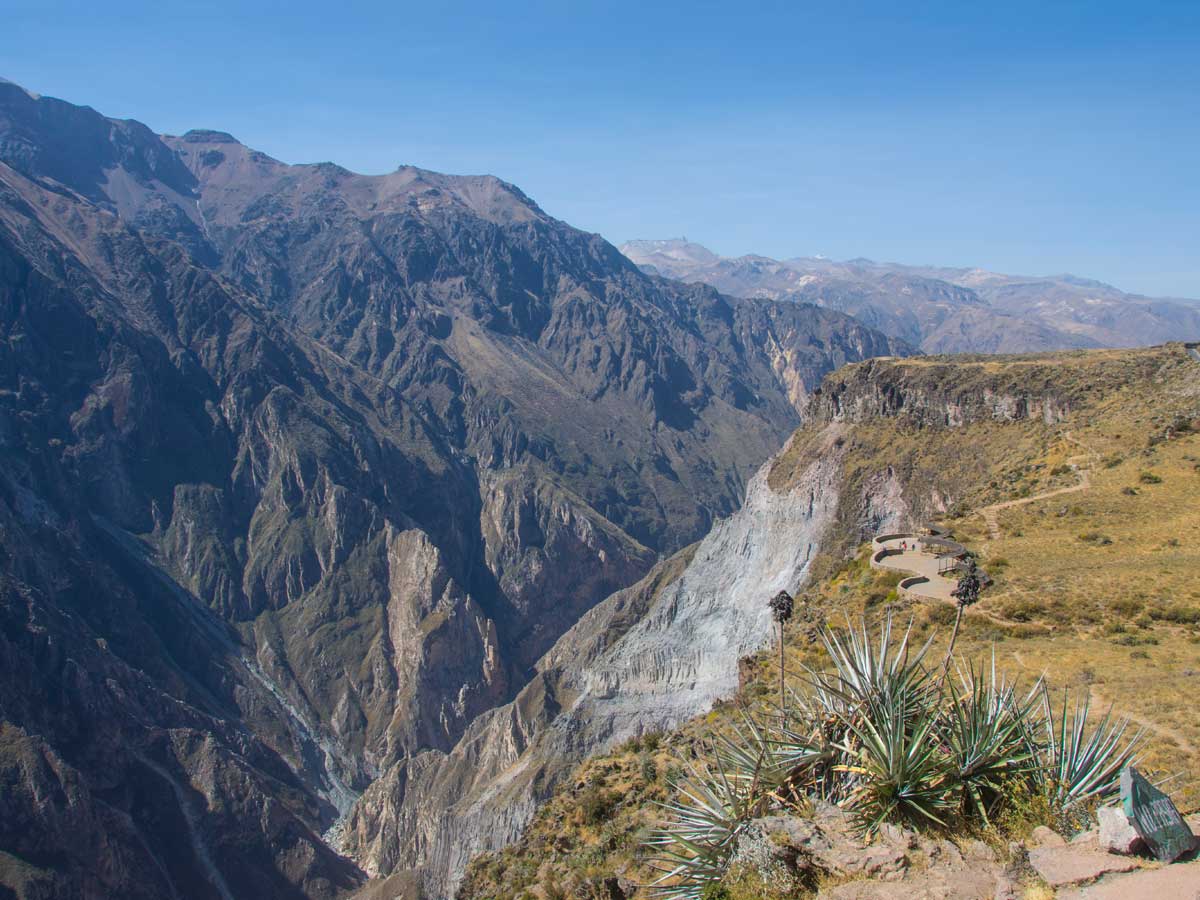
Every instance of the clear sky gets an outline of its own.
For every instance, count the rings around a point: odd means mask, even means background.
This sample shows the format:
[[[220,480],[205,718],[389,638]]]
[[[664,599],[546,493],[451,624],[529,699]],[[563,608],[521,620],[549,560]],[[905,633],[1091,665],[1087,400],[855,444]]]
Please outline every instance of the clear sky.
[[[406,163],[454,173],[491,173],[518,184],[550,213],[613,240],[686,235],[724,254],[860,256],[918,264],[974,265],[1031,275],[1070,271],[1150,294],[1200,296],[1200,2],[1037,2],[720,3],[443,2],[142,3],[5,0],[0,17],[0,73],[32,90],[142,121],[160,133],[214,127],[287,162],[331,161],[371,174]]]

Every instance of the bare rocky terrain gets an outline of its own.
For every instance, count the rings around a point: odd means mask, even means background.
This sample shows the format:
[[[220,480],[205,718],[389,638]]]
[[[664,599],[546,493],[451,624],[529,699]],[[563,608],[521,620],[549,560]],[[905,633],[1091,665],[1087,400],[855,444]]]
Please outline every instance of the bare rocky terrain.
[[[1147,297],[1128,293],[1098,281],[1067,275],[1036,277],[1008,275],[979,269],[904,265],[859,259],[842,262],[812,256],[778,260],[760,256],[722,257],[685,239],[631,241],[621,246],[622,252],[648,272],[684,281],[706,283],[729,295],[793,300],[844,311],[892,336],[900,337],[928,353],[1012,353],[1096,347],[1136,347],[1176,340],[1200,340],[1200,306],[1194,301]]]
[[[368,874],[407,873],[436,893],[449,886],[489,820],[511,835],[549,787],[554,771],[514,777],[510,793],[487,779],[536,740],[570,759],[638,724],[630,704],[660,703],[662,720],[693,714],[729,681],[724,645],[696,639],[736,620],[748,647],[763,623],[740,620],[712,585],[697,584],[711,612],[638,583],[740,506],[751,476],[792,431],[820,378],[846,362],[908,352],[908,346],[837,311],[789,302],[732,299],[711,288],[648,277],[602,239],[550,218],[515,187],[492,177],[453,177],[406,167],[382,176],[359,176],[332,164],[288,166],[213,130],[172,137],[0,81],[0,892],[22,897],[333,897],[358,889]],[[736,541],[745,516],[784,516],[799,541],[785,564],[754,577],[783,578],[803,566],[805,536],[823,513],[764,508],[753,486],[746,509],[696,550]],[[637,648],[660,632],[693,652],[685,667]],[[433,826],[474,821],[451,835]]]

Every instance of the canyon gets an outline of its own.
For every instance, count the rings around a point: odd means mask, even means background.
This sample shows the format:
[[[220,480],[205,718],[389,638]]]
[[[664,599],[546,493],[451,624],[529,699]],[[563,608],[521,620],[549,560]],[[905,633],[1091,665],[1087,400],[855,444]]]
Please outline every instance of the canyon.
[[[925,300],[888,299],[894,316],[861,304],[678,281],[641,268],[606,241],[551,217],[517,187],[492,176],[450,176],[408,166],[368,177],[329,163],[287,165],[212,129],[171,136],[0,81],[0,890],[21,898],[452,897],[472,857],[516,841],[583,758],[699,716],[739,688],[739,662],[770,640],[766,599],[781,588],[798,593],[867,534],[947,513],[989,469],[981,458],[947,474],[925,470],[892,426],[935,434],[967,424],[1023,422],[1042,435],[1090,397],[1091,382],[1060,384],[1060,360],[1032,360],[996,375],[981,361],[903,360],[924,349],[1092,346],[1101,335],[1042,322],[957,345],[932,336]],[[996,303],[931,275],[933,300],[994,316]],[[871,428],[886,420],[890,442],[870,446]]]
[[[740,507],[755,472],[794,428],[820,378],[844,363],[911,349],[841,313],[793,303],[739,299],[646,276],[605,241],[551,218],[517,188],[492,177],[448,176],[404,166],[383,176],[359,176],[331,164],[287,166],[210,129],[174,137],[0,82],[0,798],[0,882],[18,896],[332,897],[356,890],[368,876],[408,868],[435,894],[448,887],[475,846],[471,832],[440,836],[429,824],[460,801],[456,779],[485,781],[495,769],[464,773],[453,761],[497,732],[524,742],[522,716],[633,679],[666,704],[662,718],[692,714],[728,677],[700,645],[671,682],[654,683],[676,663],[603,656],[623,621],[647,643],[658,639],[638,613],[653,604],[640,580]],[[477,807],[511,835],[549,784],[520,784],[511,799],[491,793]],[[575,751],[629,728],[617,706],[586,724]],[[695,613],[688,628],[713,628],[723,619]]]

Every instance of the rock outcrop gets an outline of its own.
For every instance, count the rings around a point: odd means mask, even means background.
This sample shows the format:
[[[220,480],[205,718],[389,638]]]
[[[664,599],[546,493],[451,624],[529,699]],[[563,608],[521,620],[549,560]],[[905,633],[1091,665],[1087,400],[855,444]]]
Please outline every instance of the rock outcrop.
[[[590,611],[537,663],[538,676],[508,705],[478,719],[450,754],[429,753],[401,762],[372,785],[348,817],[343,849],[375,876],[416,865],[431,896],[450,896],[471,855],[513,842],[552,789],[583,757],[636,735],[668,728],[702,712],[738,688],[738,660],[769,641],[773,625],[767,600],[782,588],[794,592],[803,586],[813,559],[825,541],[841,499],[840,452],[833,440],[785,491],[772,490],[767,479],[769,464],[751,481],[743,507],[692,548],[659,566],[638,584],[612,596]],[[895,524],[903,510],[882,502],[876,510],[879,528]]]

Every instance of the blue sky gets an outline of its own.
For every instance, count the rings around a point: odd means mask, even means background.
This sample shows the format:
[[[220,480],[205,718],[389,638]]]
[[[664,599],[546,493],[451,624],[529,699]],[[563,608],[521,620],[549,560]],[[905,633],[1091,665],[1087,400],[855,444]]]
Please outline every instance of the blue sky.
[[[257,3],[65,3],[6,0],[0,32],[0,74],[29,88],[144,122],[161,133],[217,127],[286,162],[334,161],[359,172],[384,172],[403,162],[455,173],[493,173],[519,185],[553,215],[613,240],[685,235],[725,254],[861,256],[919,264],[973,265],[1032,274],[1070,271],[1150,294],[1200,296],[1200,3],[652,3]]]

